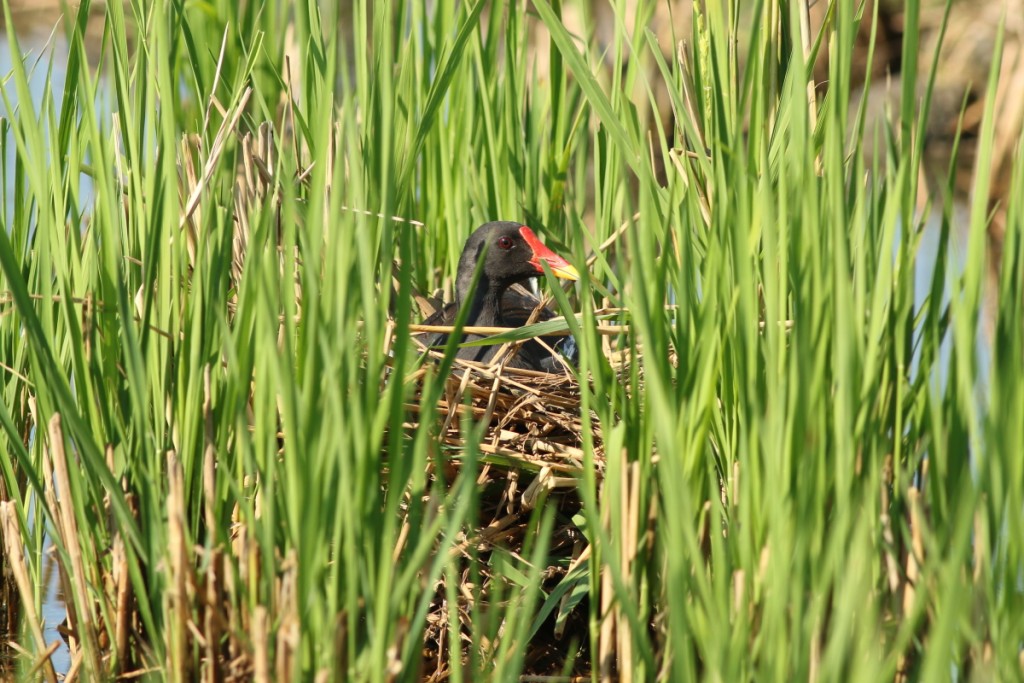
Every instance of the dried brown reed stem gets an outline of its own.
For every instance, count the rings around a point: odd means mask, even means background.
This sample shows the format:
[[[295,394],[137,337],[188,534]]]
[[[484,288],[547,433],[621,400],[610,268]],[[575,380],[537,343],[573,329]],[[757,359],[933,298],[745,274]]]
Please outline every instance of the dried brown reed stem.
[[[170,618],[165,635],[167,652],[166,657],[166,669],[169,679],[173,681],[189,680],[190,659],[188,655],[189,649],[189,618],[190,604],[188,586],[189,565],[185,526],[185,513],[183,471],[180,462],[173,450],[167,452],[168,497],[167,501],[168,517],[168,588],[165,595],[168,602],[167,612]]]
[[[43,448],[42,457],[42,466],[44,485],[44,500],[56,527],[55,531],[58,537],[63,541],[61,525],[61,514],[54,483],[54,468],[50,450]],[[58,556],[56,564],[58,572],[58,577],[63,595],[68,596],[73,595],[68,569]],[[73,663],[80,647],[79,639],[76,634],[72,633],[67,636],[69,650]],[[77,615],[75,601],[65,602],[68,623],[72,624],[77,623]],[[30,397],[28,403],[33,425],[39,425],[37,404],[34,397]]]
[[[33,666],[33,670],[41,669],[48,683],[57,683],[56,674],[50,656],[54,650],[46,647],[41,624],[35,608],[35,598],[25,560],[17,511],[13,502],[5,501],[0,503],[0,521],[7,560],[20,594],[22,608],[40,660]]]
[[[225,116],[215,137],[205,163],[201,179],[197,181],[193,176],[189,184],[191,190],[184,204],[184,209],[180,221],[179,228],[184,228],[199,208],[200,198],[215,170],[229,138],[233,137],[239,121],[252,92],[252,87],[245,89],[240,96],[239,100],[231,110],[230,115]],[[195,258],[195,234],[192,230],[189,253],[191,257]],[[196,216],[196,223],[201,222],[200,216]],[[191,155],[183,155],[185,159],[190,159]]]
[[[616,677],[615,637],[617,625],[617,614],[614,597],[615,593],[611,568],[606,564],[602,564],[600,568],[600,606],[601,624],[598,636],[598,675],[600,683],[612,683]],[[609,531],[611,506],[605,504],[601,509],[601,524],[605,531]],[[601,499],[605,498],[608,479],[602,483]]]
[[[293,548],[282,561],[280,577],[277,583],[276,609],[278,624],[275,640],[275,649],[276,681],[287,680],[291,677],[294,666],[295,654],[300,643],[299,621],[296,586],[298,563],[297,553]]]
[[[99,680],[102,676],[99,654],[99,641],[93,616],[89,590],[86,580],[87,575],[72,498],[72,492],[60,414],[56,413],[51,419],[48,426],[50,451],[56,476],[56,484],[60,492],[58,529],[71,563],[70,574],[74,584],[73,599],[76,614],[75,627],[82,644],[82,656],[87,675],[94,680]]]
[[[408,331],[415,334],[426,333],[439,334],[450,334],[456,331],[457,327],[448,325],[437,325],[409,324]],[[466,326],[461,329],[464,334],[487,335],[495,335],[510,332],[520,328],[477,326]],[[593,327],[600,335],[611,335],[628,334],[630,329],[628,325],[597,325]],[[567,330],[546,332],[543,336],[568,336],[572,334]],[[544,322],[555,322],[564,318],[558,317],[550,319]]]
[[[880,521],[882,528],[883,550],[885,559],[886,573],[890,592],[894,595],[898,594],[901,585],[901,581],[896,552],[895,536],[893,531],[890,512],[890,497],[889,490],[892,483],[893,459],[892,454],[888,454],[885,460],[880,486]]]
[[[59,650],[62,644],[59,640],[55,640],[47,647],[45,651],[40,654],[32,668],[26,673],[25,680],[31,679],[35,678],[39,671],[49,665],[52,669],[52,663],[51,656]]]
[[[116,606],[114,630],[115,659],[116,663],[115,674],[123,673],[127,662],[129,629],[132,605],[132,591],[123,539],[119,533],[114,538],[112,549],[112,560],[114,579],[116,590]]]
[[[253,662],[254,666],[253,679],[256,683],[270,683],[270,656],[267,648],[268,624],[269,618],[266,606],[259,605],[254,608],[252,616],[251,633],[253,652]]]
[[[924,545],[922,528],[923,520],[923,515],[920,491],[912,485],[907,492],[907,497],[909,513],[909,525],[911,533],[911,547],[907,553],[904,589],[902,605],[902,614],[904,618],[911,614],[917,597],[917,591],[923,588],[920,584],[921,569],[924,559]],[[898,658],[895,679],[896,683],[905,683],[908,679],[908,673],[913,666],[911,650],[908,650]]]
[[[622,508],[626,513],[625,517],[619,521],[621,528],[620,541],[622,545],[620,556],[620,573],[625,583],[629,585],[633,583],[632,568],[639,550],[639,530],[641,526],[640,511],[640,493],[641,471],[639,462],[628,462],[627,455],[624,451],[620,458],[622,469],[620,481],[622,504]],[[633,665],[632,644],[634,639],[630,622],[627,617],[623,614],[620,601],[616,600],[618,645],[617,652],[620,664],[620,680],[624,683],[633,683]]]

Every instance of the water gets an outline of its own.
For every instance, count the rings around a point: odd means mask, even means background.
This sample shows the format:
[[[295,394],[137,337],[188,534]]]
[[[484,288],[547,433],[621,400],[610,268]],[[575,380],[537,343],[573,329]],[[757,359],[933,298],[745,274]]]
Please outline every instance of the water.
[[[942,222],[941,207],[934,209],[926,224],[921,239],[915,267],[915,283],[914,304],[915,314],[921,310],[929,295],[937,260]],[[942,294],[942,305],[948,305],[951,294],[949,287],[965,270],[970,214],[970,208],[965,201],[956,201],[952,207],[947,269],[947,285]],[[976,350],[980,380],[979,393],[987,381],[991,359],[991,341],[989,337],[987,321],[980,320],[976,336]],[[944,391],[949,379],[947,375],[952,349],[952,335],[948,332],[940,344],[939,357],[940,376],[935,378],[938,391]],[[911,361],[910,376],[912,381],[917,376],[920,352],[916,348]],[[988,304],[989,291],[983,290],[982,311],[991,310]]]
[[[62,594],[60,590],[59,571],[54,553],[48,551],[43,559],[43,568],[42,577],[46,587],[41,613],[44,640],[48,645],[58,641],[60,645],[50,658],[57,673],[67,673],[71,665],[70,651],[64,638],[57,630],[57,626],[65,620],[66,612]],[[53,545],[48,536],[44,544],[48,549]]]

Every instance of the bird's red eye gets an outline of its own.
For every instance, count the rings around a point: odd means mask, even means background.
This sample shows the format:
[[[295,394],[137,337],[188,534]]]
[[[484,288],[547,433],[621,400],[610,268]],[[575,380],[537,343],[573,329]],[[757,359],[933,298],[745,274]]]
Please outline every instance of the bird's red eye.
[[[501,236],[497,241],[499,248],[506,250],[510,249],[513,245],[513,242],[511,238],[507,236]]]

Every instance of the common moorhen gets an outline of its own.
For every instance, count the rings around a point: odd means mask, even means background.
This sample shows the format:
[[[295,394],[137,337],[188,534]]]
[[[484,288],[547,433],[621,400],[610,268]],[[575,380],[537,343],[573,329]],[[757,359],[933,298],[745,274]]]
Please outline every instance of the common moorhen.
[[[428,325],[453,325],[461,306],[470,306],[465,325],[469,327],[521,327],[539,302],[525,288],[512,286],[543,273],[541,261],[545,261],[556,277],[575,281],[580,276],[575,268],[544,245],[529,227],[513,222],[499,221],[486,223],[475,230],[466,242],[459,261],[455,285],[455,300],[436,312],[424,322]],[[550,372],[560,370],[561,364],[544,345],[534,339],[524,343],[505,366]],[[457,358],[485,363],[491,361],[502,345],[491,345],[459,348]],[[425,341],[430,347],[447,343],[448,334],[438,333]],[[480,277],[474,291],[472,284],[476,267],[481,256],[484,260]],[[547,336],[543,342],[555,349],[562,339]],[[538,319],[544,320],[555,316],[552,311],[543,308]],[[466,342],[482,339],[483,335],[466,334],[461,341]]]

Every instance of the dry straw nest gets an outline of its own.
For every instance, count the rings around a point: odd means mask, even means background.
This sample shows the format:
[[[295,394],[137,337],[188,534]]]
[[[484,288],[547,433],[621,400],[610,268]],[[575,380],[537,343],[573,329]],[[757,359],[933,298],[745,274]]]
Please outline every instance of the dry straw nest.
[[[446,381],[446,389],[436,406],[436,414],[440,416],[439,443],[448,447],[461,448],[465,445],[462,421],[468,418],[474,423],[487,425],[486,435],[479,447],[487,462],[501,468],[520,468],[547,476],[574,475],[581,471],[584,461],[582,433],[584,429],[578,382],[572,375],[538,372],[524,369],[503,367],[500,363],[487,366],[456,360],[456,369]],[[592,416],[589,428],[596,450],[595,463],[599,471],[603,468],[602,432],[596,416]],[[434,411],[426,411],[416,402],[407,406],[413,419],[406,424],[415,429],[422,414],[434,415]],[[413,382],[434,369],[424,366],[411,377]],[[523,501],[528,504],[536,498],[532,496]],[[441,355],[434,351],[425,351],[431,355]]]
[[[592,465],[600,477],[604,467],[603,431],[597,415],[591,412],[585,420],[581,403],[579,377],[565,361],[561,372],[540,372],[506,365],[518,351],[518,343],[511,342],[500,346],[492,363],[484,364],[455,358],[442,395],[433,410],[423,407],[418,400],[407,405],[411,418],[406,427],[417,428],[420,415],[439,416],[439,444],[458,449],[464,446],[464,420],[469,418],[474,425],[486,424],[486,432],[479,446],[486,462],[503,469],[514,469],[541,474],[533,483],[534,490],[524,493],[524,503],[530,508],[535,501],[537,489],[571,485],[565,478],[577,476],[584,466],[584,431],[593,451]],[[610,334],[625,332],[626,327],[600,326],[599,331],[606,333],[603,351],[611,367],[620,375],[628,370],[633,356],[629,352],[613,350]],[[429,359],[440,362],[443,358],[442,349],[426,346],[433,333],[451,333],[454,328],[443,326],[412,325],[417,349]],[[440,305],[437,298],[417,296],[423,317],[427,317]],[[408,379],[417,384],[427,374],[435,370],[434,364],[426,363]],[[484,335],[505,332],[505,328],[465,328],[467,332]],[[602,309],[595,312],[597,316],[619,314],[622,309]],[[521,300],[530,295],[517,284],[515,295]],[[536,301],[538,308],[550,305],[547,299]]]

